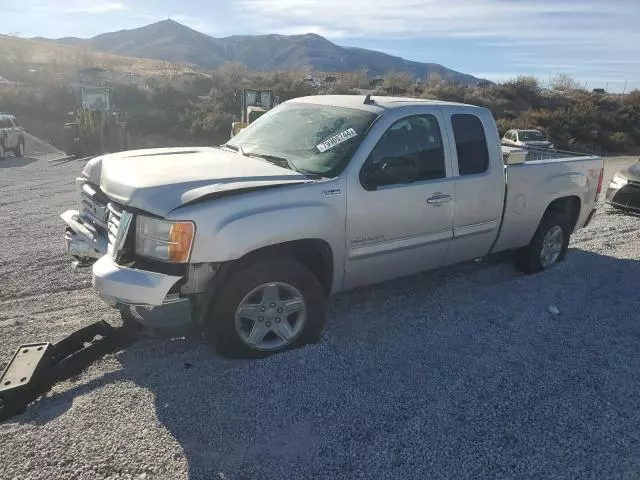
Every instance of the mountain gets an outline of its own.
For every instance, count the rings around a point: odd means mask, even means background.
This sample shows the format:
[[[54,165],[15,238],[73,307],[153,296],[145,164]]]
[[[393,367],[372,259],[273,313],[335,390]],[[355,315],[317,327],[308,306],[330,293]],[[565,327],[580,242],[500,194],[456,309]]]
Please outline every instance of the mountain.
[[[415,62],[380,52],[359,48],[339,46],[316,34],[296,35],[247,35],[216,38],[201,33],[172,20],[165,20],[144,27],[101,34],[89,39],[69,37],[54,40],[39,38],[37,40],[77,46],[86,44],[95,50],[127,56],[166,60],[175,63],[183,62],[197,65],[203,68],[216,68],[227,62],[234,62],[242,64],[253,70],[264,71],[311,68],[316,70],[329,72],[354,71],[362,68],[367,69],[370,77],[392,72],[409,72],[421,78],[435,72],[445,79],[463,84],[477,84],[481,79],[446,68],[440,64]]]

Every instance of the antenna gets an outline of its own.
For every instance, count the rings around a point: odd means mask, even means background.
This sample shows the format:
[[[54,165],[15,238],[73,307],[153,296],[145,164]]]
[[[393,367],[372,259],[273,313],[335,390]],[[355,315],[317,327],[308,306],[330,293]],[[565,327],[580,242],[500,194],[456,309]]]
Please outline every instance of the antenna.
[[[374,100],[371,99],[371,94],[367,94],[365,98],[363,103],[366,105],[373,104],[375,103]]]

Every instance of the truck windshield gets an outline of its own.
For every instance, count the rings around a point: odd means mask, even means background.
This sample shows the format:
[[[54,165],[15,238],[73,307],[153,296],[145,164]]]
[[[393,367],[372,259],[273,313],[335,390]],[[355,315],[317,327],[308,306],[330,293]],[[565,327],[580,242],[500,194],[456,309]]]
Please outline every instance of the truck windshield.
[[[545,136],[540,132],[536,131],[521,131],[518,133],[520,141],[542,141],[546,140]]]
[[[329,176],[336,175],[342,170],[362,140],[366,131],[377,117],[375,113],[349,108],[301,103],[287,103],[270,110],[230,140],[226,145],[247,155],[262,157],[266,160],[280,159],[279,165],[288,164],[299,172]]]

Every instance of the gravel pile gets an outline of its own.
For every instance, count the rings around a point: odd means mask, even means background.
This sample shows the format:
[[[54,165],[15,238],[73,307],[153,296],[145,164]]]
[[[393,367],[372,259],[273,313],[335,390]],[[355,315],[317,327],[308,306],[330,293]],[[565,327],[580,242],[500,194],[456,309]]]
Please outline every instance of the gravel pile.
[[[527,478],[636,478],[640,473],[640,293],[640,218],[616,214],[603,206],[590,227],[575,234],[566,263],[537,276],[522,276],[500,258],[419,275],[336,296],[332,301],[327,329],[319,344],[259,361],[232,361],[211,355],[208,345],[181,340],[144,341],[95,364],[79,377],[55,386],[53,391],[10,422],[0,425],[0,478],[61,479],[322,479]],[[64,252],[61,221],[57,215],[74,204],[73,180],[83,165],[76,161],[53,167],[45,161],[7,159],[0,167],[0,366],[21,342],[55,339],[100,318],[117,324],[117,316],[93,295],[88,274],[72,273]],[[608,177],[632,158],[607,161]]]

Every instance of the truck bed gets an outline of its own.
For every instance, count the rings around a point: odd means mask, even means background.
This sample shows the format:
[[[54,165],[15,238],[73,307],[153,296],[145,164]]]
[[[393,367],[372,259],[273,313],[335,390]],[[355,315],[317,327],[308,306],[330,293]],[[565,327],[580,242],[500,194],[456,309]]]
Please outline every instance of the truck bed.
[[[493,250],[495,252],[524,246],[529,243],[546,209],[553,200],[569,196],[575,197],[579,203],[580,209],[575,228],[581,228],[595,206],[599,175],[603,165],[602,159],[597,156],[556,150],[511,148],[502,146],[503,153],[524,150],[525,162],[505,165],[506,191],[504,218],[500,234]]]

